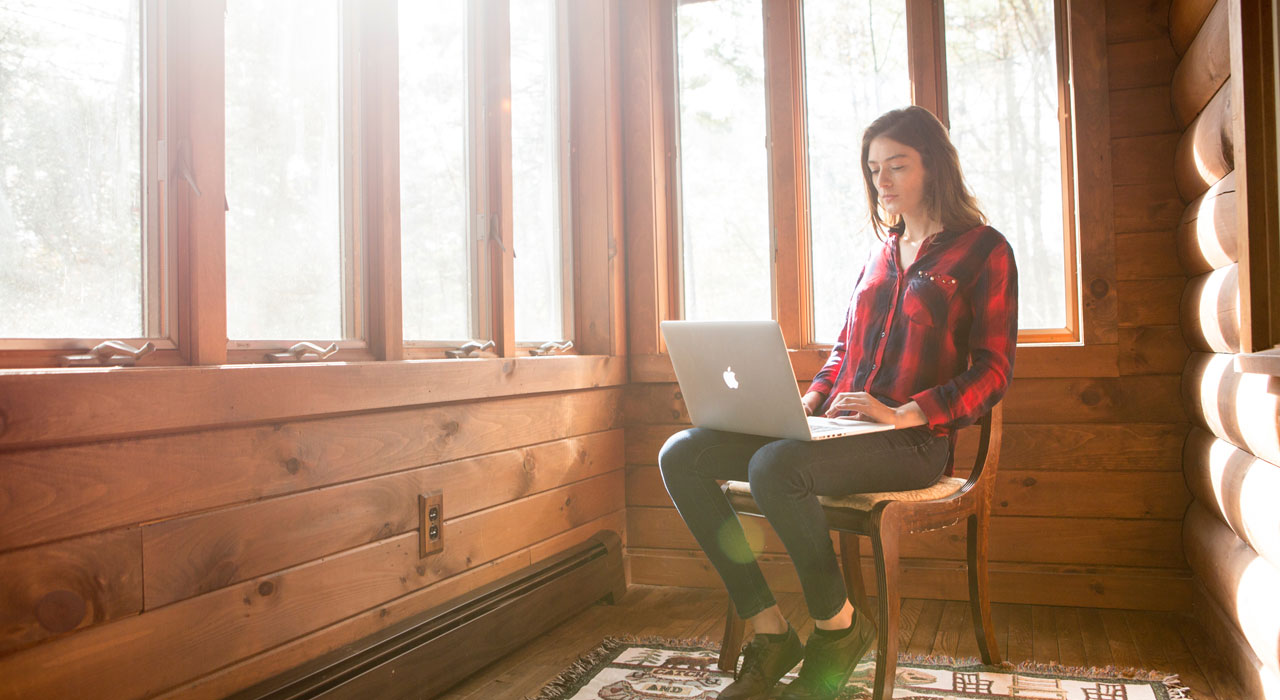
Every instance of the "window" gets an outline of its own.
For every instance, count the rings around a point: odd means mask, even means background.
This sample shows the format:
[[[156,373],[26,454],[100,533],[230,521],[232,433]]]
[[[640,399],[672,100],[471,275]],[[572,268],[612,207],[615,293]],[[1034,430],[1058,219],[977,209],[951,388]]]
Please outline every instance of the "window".
[[[154,126],[147,118],[150,87],[141,81],[144,44],[142,5],[139,1],[90,2],[9,1],[0,6],[0,295],[7,309],[0,317],[0,338],[63,339],[52,346],[77,347],[87,338],[144,338],[164,335],[163,255],[158,216],[147,208],[157,204],[146,157],[153,154]]]
[[[359,336],[354,314],[354,232],[350,219],[351,195],[345,190],[350,168],[344,163],[343,68],[340,7],[337,0],[278,0],[271,3],[231,0],[226,9],[226,142],[227,336],[232,339],[305,339],[334,340]]]
[[[969,182],[993,225],[1011,241],[1021,266],[1020,335],[1024,341],[1071,342],[1080,340],[1072,210],[1069,102],[1059,1],[958,0],[936,3],[913,0],[794,0],[765,7],[745,0],[682,0],[676,12],[679,103],[680,255],[684,277],[681,293],[685,318],[777,318],[793,347],[835,341],[857,276],[869,252],[880,244],[869,227],[860,159],[862,131],[881,113],[916,102],[934,111],[950,128]],[[777,144],[795,144],[795,166],[782,162],[791,156]],[[768,161],[760,144],[775,144]],[[770,300],[766,283],[779,286]]]

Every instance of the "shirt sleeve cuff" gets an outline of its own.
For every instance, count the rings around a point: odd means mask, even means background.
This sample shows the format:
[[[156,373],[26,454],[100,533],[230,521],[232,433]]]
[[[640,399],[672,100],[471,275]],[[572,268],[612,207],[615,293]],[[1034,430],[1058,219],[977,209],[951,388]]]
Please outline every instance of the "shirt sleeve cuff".
[[[911,397],[920,407],[925,415],[928,427],[935,428],[951,421],[950,409],[940,396],[940,392],[935,388],[915,394]]]
[[[813,380],[806,390],[808,392],[817,392],[823,394],[825,399],[829,395],[832,387],[832,383],[822,380]]]

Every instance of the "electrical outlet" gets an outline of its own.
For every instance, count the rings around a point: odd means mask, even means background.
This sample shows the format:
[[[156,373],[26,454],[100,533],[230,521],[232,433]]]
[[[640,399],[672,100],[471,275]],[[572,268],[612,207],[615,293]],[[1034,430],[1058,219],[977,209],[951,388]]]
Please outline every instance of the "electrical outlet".
[[[420,558],[424,558],[442,551],[444,546],[443,531],[444,516],[442,491],[437,490],[418,495],[418,501],[420,521],[419,530]]]

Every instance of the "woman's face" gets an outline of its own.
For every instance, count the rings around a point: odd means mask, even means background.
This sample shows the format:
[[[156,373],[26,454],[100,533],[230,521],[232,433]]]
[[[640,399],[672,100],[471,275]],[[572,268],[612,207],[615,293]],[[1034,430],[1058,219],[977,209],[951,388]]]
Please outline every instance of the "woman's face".
[[[926,173],[919,153],[916,149],[881,135],[872,141],[868,150],[867,166],[879,195],[879,203],[889,218],[899,215],[913,217],[926,214],[924,203],[924,186]]]

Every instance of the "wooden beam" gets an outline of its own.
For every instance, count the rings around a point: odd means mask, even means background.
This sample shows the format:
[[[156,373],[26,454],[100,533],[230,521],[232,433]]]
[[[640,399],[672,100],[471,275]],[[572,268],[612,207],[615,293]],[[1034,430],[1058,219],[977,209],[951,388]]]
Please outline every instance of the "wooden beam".
[[[1187,343],[1193,351],[1224,353],[1236,353],[1240,351],[1240,292],[1238,280],[1238,265],[1232,264],[1189,280],[1183,294],[1180,313],[1181,323]]]
[[[949,125],[945,44],[945,25],[942,0],[906,0],[908,70],[912,86],[912,103],[931,111],[945,126]]]
[[[1280,464],[1280,397],[1268,391],[1270,376],[1243,373],[1235,368],[1234,354],[1194,353],[1189,360],[1184,374],[1182,391],[1186,412],[1194,422],[1220,438],[1273,464]]]
[[[1193,42],[1180,61],[1173,77],[1171,92],[1173,110],[1180,126],[1184,127],[1190,123],[1222,85],[1231,73],[1227,1],[1216,3]]]
[[[1238,258],[1238,245],[1242,237],[1239,231],[1236,183],[1236,171],[1233,170],[1186,207],[1177,229],[1177,246],[1178,256],[1185,272],[1191,275],[1203,274],[1236,262]]]
[[[1197,427],[1192,430],[1184,446],[1183,460],[1186,483],[1197,500],[1197,504],[1229,527],[1244,542],[1274,566],[1280,567],[1280,510],[1274,506],[1280,499],[1280,468],[1230,444]]]
[[[1170,3],[1169,16],[1169,33],[1173,48],[1181,55],[1185,53],[1193,42],[1205,20],[1213,9],[1219,3],[1214,0],[1174,0]]]
[[[1174,177],[1179,193],[1185,201],[1189,202],[1199,197],[1236,167],[1234,145],[1236,138],[1234,93],[1238,81],[1229,79],[1219,90],[1184,132],[1178,142],[1174,165]],[[1243,181],[1237,180],[1237,191],[1243,190]]]

